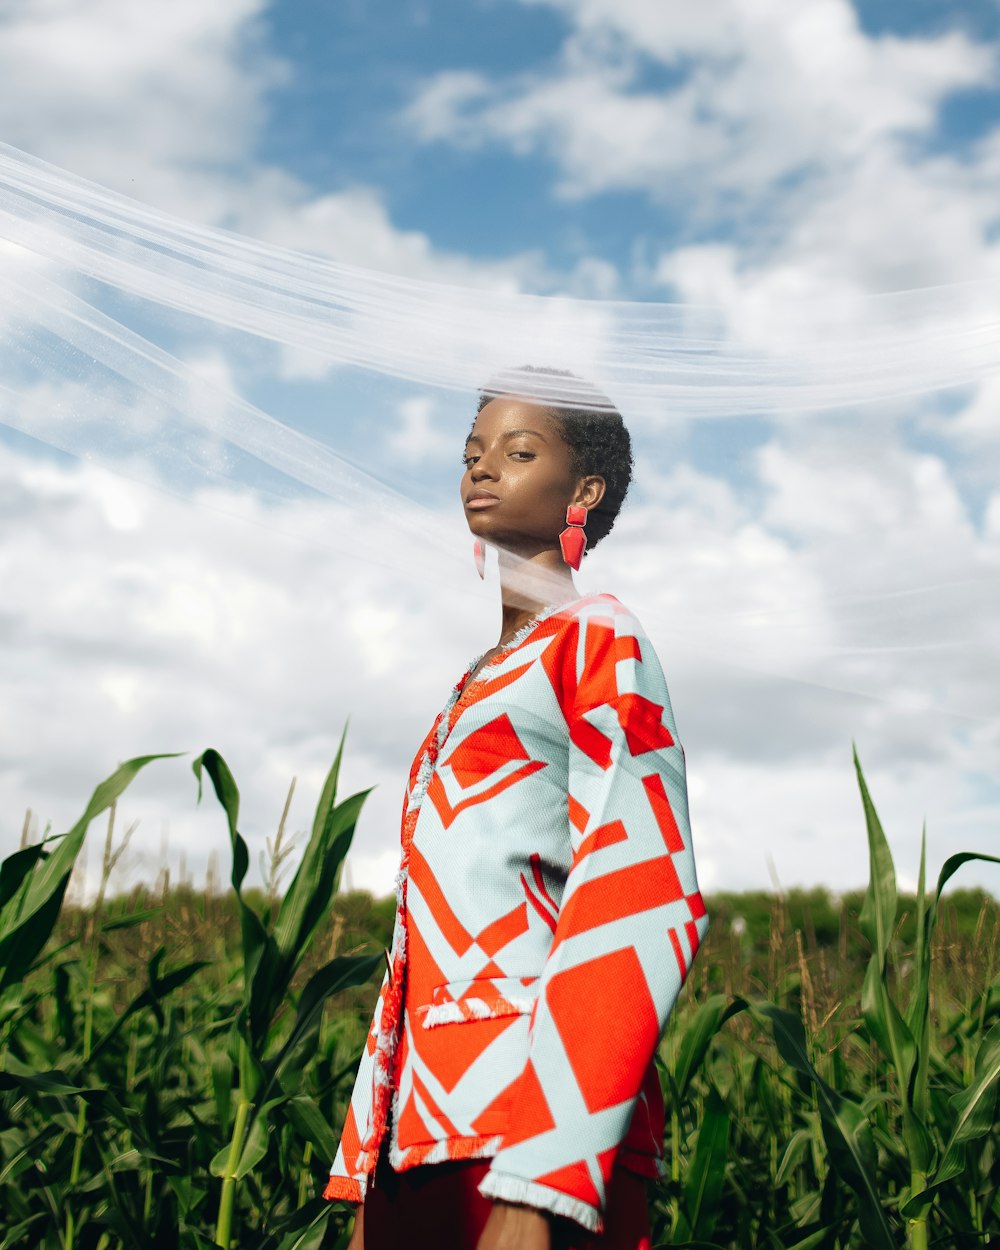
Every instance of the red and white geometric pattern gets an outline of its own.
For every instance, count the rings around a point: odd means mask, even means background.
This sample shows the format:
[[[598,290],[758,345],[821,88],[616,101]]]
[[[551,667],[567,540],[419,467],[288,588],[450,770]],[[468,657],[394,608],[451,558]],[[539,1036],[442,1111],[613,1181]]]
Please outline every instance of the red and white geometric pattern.
[[[664,1110],[653,1054],[708,923],[697,882],[688,819],[684,764],[660,663],[636,619],[611,595],[590,596],[538,618],[474,679],[461,679],[415,759],[403,814],[401,867],[392,951],[326,1195],[360,1202],[387,1132],[390,1162],[399,1171],[423,1163],[477,1157],[494,1159],[481,1191],[488,1196],[537,1205],[598,1231],[613,1165],[655,1177],[662,1154]]]

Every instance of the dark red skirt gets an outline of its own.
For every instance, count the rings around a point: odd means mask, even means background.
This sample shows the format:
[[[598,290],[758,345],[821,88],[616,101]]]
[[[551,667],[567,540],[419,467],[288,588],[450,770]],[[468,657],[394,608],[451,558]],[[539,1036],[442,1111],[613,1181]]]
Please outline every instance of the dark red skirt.
[[[398,1173],[381,1164],[364,1202],[364,1248],[371,1250],[475,1250],[493,1203],[478,1192],[478,1186],[491,1166],[489,1160],[474,1160],[420,1166]],[[610,1181],[604,1231],[601,1235],[590,1234],[570,1220],[553,1220],[552,1250],[651,1250],[646,1181],[633,1174],[617,1168]]]

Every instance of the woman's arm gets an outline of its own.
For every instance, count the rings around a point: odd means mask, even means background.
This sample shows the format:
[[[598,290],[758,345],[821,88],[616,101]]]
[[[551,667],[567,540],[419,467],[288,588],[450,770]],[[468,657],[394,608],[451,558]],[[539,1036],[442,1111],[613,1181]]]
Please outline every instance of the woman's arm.
[[[654,650],[635,619],[616,604],[579,622],[583,637],[568,640],[561,692],[570,737],[569,804],[573,855],[531,1025],[528,1061],[513,1098],[508,1131],[480,1189],[486,1196],[543,1208],[597,1231],[613,1166],[628,1129],[658,1042],[708,923],[696,881],[688,818],[683,754],[677,741],[667,689]]]
[[[357,1206],[355,1213],[355,1220],[351,1237],[346,1250],[364,1250],[364,1206],[363,1203]]]
[[[548,1216],[536,1209],[499,1201],[495,1201],[477,1246],[477,1250],[552,1250],[551,1222]],[[364,1250],[359,1246],[348,1250]]]

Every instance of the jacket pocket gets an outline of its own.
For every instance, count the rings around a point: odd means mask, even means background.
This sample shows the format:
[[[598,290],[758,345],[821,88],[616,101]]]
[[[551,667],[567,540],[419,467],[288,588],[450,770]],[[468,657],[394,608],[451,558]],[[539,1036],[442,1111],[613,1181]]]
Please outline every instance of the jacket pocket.
[[[423,1028],[433,1028],[443,1025],[529,1014],[533,1009],[538,993],[538,977],[533,975],[473,979],[446,983],[435,988],[432,1002],[418,1009]]]

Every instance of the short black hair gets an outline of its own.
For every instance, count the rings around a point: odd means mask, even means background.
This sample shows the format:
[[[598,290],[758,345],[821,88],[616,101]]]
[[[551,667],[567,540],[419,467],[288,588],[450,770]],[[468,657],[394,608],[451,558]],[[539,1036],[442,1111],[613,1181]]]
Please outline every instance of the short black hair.
[[[504,371],[488,381],[479,394],[477,414],[492,400],[504,396],[521,396],[542,406],[556,424],[571,453],[574,472],[579,476],[599,475],[605,480],[606,490],[601,502],[589,513],[586,531],[589,551],[611,531],[627,494],[632,479],[633,461],[630,436],[620,413],[610,399],[594,385],[568,371],[544,366],[525,365]]]

